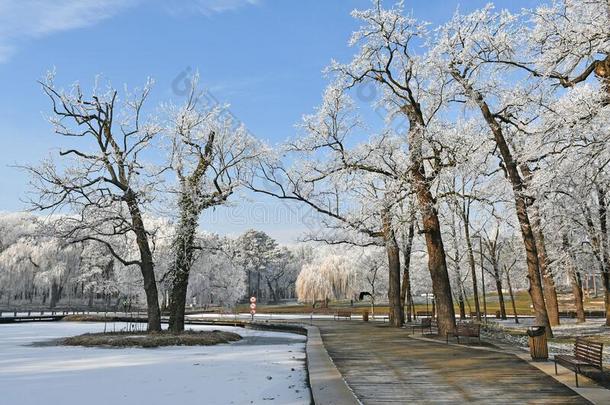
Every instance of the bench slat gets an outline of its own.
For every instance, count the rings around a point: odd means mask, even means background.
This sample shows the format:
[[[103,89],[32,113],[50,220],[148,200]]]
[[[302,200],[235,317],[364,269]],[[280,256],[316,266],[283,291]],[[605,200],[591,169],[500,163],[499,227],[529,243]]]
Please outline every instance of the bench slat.
[[[581,342],[580,343],[575,345],[575,350],[579,351],[596,353],[601,352],[603,348],[601,347],[593,347],[585,345]]]
[[[601,369],[602,367],[603,347],[603,343],[594,342],[587,339],[581,337],[577,337],[576,342],[574,346],[574,354],[573,358],[577,361],[594,366]]]

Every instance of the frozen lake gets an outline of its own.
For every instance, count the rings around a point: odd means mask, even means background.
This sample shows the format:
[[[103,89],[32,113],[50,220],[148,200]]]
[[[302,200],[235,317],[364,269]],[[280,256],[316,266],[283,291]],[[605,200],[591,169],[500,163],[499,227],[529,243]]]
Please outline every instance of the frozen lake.
[[[30,346],[32,343],[85,333],[103,331],[103,323],[50,322],[0,325],[0,403],[26,405],[51,404],[85,404],[89,405],[128,404],[258,404],[310,404],[310,397],[305,366],[305,337],[301,335],[216,326],[192,326],[197,330],[225,330],[237,333],[244,337],[243,341],[216,346],[168,347],[151,349],[133,348],[121,349],[47,346],[43,347]]]

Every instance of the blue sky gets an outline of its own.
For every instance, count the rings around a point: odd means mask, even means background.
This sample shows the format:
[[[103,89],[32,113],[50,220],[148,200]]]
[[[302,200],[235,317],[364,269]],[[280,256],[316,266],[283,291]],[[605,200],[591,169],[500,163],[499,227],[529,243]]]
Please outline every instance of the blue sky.
[[[57,141],[43,115],[49,113],[49,105],[36,82],[47,70],[56,68],[58,83],[67,85],[75,81],[90,85],[97,74],[101,74],[116,86],[140,86],[150,75],[156,82],[151,103],[181,99],[174,89],[184,75],[199,70],[203,83],[217,99],[231,104],[231,111],[247,125],[251,132],[273,144],[281,142],[294,134],[294,124],[318,103],[326,82],[321,72],[332,58],[347,62],[354,51],[347,46],[348,37],[358,25],[350,16],[351,10],[370,6],[367,0],[56,0],[0,0],[0,187],[0,212],[25,209],[21,200],[28,187],[25,175],[10,165],[35,162],[57,151]],[[258,200],[250,210],[243,203],[206,215],[201,226],[212,231],[234,234],[251,227],[262,229],[284,242],[293,241],[304,227],[299,223],[298,214],[274,201],[253,196]],[[418,17],[438,24],[448,19],[458,6],[464,12],[487,4],[482,0],[406,0],[405,5]],[[498,8],[516,9],[535,6],[542,2],[529,0],[504,0],[494,2]]]

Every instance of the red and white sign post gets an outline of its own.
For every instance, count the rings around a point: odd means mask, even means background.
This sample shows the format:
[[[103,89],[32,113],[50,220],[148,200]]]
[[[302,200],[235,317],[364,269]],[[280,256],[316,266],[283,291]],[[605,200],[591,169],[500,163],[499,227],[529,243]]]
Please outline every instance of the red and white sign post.
[[[256,297],[252,296],[250,299],[250,305],[251,321],[253,321],[254,317],[254,316],[256,313]]]

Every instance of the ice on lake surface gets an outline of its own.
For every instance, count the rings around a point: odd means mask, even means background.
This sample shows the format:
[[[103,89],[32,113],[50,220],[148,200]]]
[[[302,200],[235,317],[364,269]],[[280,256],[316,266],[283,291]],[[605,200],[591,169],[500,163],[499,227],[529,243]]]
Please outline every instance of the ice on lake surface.
[[[120,404],[234,404],[310,404],[310,397],[305,368],[305,337],[301,335],[216,326],[192,326],[198,330],[224,330],[236,332],[246,338],[243,342],[213,346],[179,347],[167,347],[151,349],[133,348],[97,348],[46,346],[31,346],[32,343],[85,333],[103,331],[103,323],[50,322],[0,325],[0,403],[4,405],[73,404],[101,405]]]

